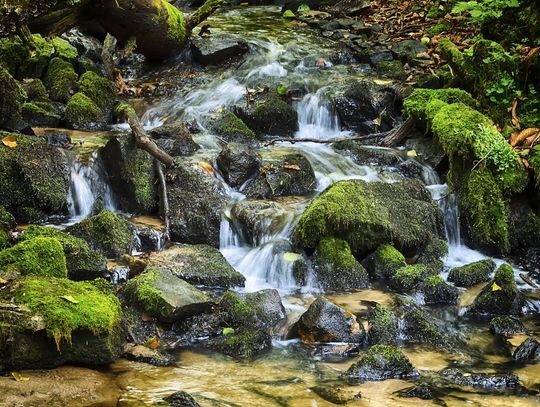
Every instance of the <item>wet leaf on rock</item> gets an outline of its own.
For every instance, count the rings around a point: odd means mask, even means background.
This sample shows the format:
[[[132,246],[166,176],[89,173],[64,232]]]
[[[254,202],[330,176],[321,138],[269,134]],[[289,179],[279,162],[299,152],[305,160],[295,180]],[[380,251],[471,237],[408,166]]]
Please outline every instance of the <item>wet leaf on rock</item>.
[[[301,168],[300,167],[298,164],[287,164],[283,166],[285,167],[283,168],[297,171],[300,171]]]
[[[222,332],[224,336],[231,335],[235,333],[235,329],[233,328],[227,327],[223,329],[223,332]]]
[[[202,162],[202,161],[198,163],[198,167],[204,172],[208,175],[214,176],[214,170],[211,164],[207,162]]]
[[[18,382],[25,381],[29,381],[30,379],[30,377],[29,376],[25,376],[22,374],[18,372],[11,372],[11,376]]]
[[[502,289],[499,285],[494,282],[493,283],[491,289],[493,292],[502,290]]]
[[[6,146],[10,148],[15,148],[17,145],[17,140],[15,136],[11,135],[10,135],[8,136],[7,136],[2,139],[2,143]]]
[[[68,295],[64,295],[66,296],[61,296],[61,298],[71,303],[76,304],[80,302],[73,297],[74,296]]]

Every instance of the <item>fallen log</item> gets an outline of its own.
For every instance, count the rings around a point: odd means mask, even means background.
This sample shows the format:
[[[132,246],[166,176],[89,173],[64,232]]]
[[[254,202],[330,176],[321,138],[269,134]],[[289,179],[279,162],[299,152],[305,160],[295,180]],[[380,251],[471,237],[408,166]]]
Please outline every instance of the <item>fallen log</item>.
[[[356,136],[339,138],[329,139],[302,138],[277,138],[269,141],[264,145],[267,146],[272,145],[279,142],[287,142],[293,144],[303,142],[309,142],[323,144],[330,144],[351,141],[369,140],[372,139],[381,138],[386,136],[391,132],[385,132],[381,133],[375,133],[367,135],[360,135]]]
[[[413,119],[409,118],[400,126],[389,133],[384,139],[380,140],[382,141],[378,144],[383,147],[392,147],[398,144],[411,134],[411,131],[415,128],[415,123]]]

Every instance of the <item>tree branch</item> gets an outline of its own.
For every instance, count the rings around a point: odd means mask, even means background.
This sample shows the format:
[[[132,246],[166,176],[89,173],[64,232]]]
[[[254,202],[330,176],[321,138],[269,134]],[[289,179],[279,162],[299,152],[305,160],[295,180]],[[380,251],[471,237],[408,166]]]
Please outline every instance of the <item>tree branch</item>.
[[[191,14],[187,20],[187,29],[189,33],[199,24],[204,21],[220,7],[223,1],[224,0],[206,0],[204,4]]]

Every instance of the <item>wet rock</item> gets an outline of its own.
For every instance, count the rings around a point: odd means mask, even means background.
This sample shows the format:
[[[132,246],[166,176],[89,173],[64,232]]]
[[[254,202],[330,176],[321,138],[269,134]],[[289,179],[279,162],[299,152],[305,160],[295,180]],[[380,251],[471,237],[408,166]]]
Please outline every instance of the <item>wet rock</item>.
[[[477,314],[500,315],[521,315],[524,304],[524,297],[517,287],[513,269],[507,264],[503,264],[496,270],[494,278],[485,286],[475,299],[473,304],[468,312]]]
[[[430,137],[415,137],[409,138],[405,141],[405,147],[409,150],[415,150],[419,159],[433,168],[439,168],[445,158],[445,154],[440,144],[436,138]]]
[[[217,249],[211,246],[205,245],[175,245],[164,250],[158,253],[153,253],[149,259],[149,264],[171,272],[175,275],[191,284],[212,287],[235,287],[244,286],[245,277],[234,269]]]
[[[151,349],[145,346],[129,343],[124,346],[124,352],[123,357],[129,360],[143,363],[147,363],[154,366],[171,366],[175,364],[175,360],[172,356],[164,354],[155,349]]]
[[[276,289],[265,289],[251,293],[242,293],[238,294],[239,298],[252,308],[255,313],[258,324],[264,327],[271,328],[276,326],[280,322],[286,318],[286,312],[279,293]]]
[[[398,152],[390,149],[371,146],[366,146],[354,141],[346,141],[344,142],[337,143],[332,147],[339,152],[346,152],[353,160],[355,162],[360,165],[367,165],[385,167],[390,166],[395,167],[399,165],[403,160]]]
[[[130,276],[130,269],[127,267],[113,267],[105,273],[104,272],[106,278],[108,278],[110,282],[114,285],[116,285],[123,284],[127,282]]]
[[[213,340],[211,342],[211,347],[216,350],[227,355],[242,359],[250,359],[258,355],[271,349],[271,336],[266,330],[251,326],[246,326],[234,330],[234,332]]]
[[[398,348],[387,345],[374,345],[361,357],[359,361],[353,364],[342,376],[346,379],[353,382],[372,381],[377,381],[395,378],[402,379],[413,378],[419,376],[418,372],[413,366],[407,357]]]
[[[524,333],[526,330],[524,325],[519,319],[511,317],[505,316],[501,316],[492,318],[489,324],[489,329],[492,334],[504,337],[509,337],[515,334],[520,333]]]
[[[74,93],[77,83],[78,76],[74,69],[72,64],[58,57],[51,59],[46,72],[44,82],[48,90],[51,100],[64,103],[68,102],[72,93]]]
[[[156,144],[172,156],[187,156],[192,154],[199,149],[199,145],[195,143],[187,126],[182,122],[177,121],[153,129],[148,133],[151,138],[156,140]]]
[[[135,244],[135,250],[140,252],[159,251],[161,250],[164,243],[164,234],[162,231],[154,229],[149,227],[141,226],[134,226],[134,231],[137,238]]]
[[[54,103],[47,101],[37,101],[35,102],[29,102],[22,105],[21,111],[22,119],[31,126],[40,127],[58,127],[60,123],[64,110],[63,105]]]
[[[517,347],[512,356],[513,359],[519,361],[523,361],[540,360],[540,343],[533,338],[528,338],[524,341]]]
[[[217,135],[230,142],[235,142],[251,144],[256,144],[256,135],[244,122],[244,121],[231,111],[225,111],[212,122],[212,129]]]
[[[339,0],[336,4],[332,6],[330,10],[332,14],[342,15],[349,16],[356,16],[360,14],[371,7],[371,2],[367,0]]]
[[[423,400],[431,400],[435,398],[433,390],[430,386],[425,384],[420,385],[406,388],[399,391],[398,392],[399,397],[412,398],[419,398]]]
[[[221,34],[202,37],[198,36],[193,36],[191,39],[191,50],[196,61],[205,65],[216,65],[224,62],[230,58],[240,56],[244,54],[248,51],[248,46],[245,41],[235,36],[227,34]]]
[[[364,329],[358,322],[354,315],[323,297],[319,297],[313,302],[305,313],[301,316],[299,321],[294,325],[288,337],[300,337],[302,341],[307,343],[318,342],[340,342],[359,343],[364,339],[365,335]]]
[[[112,291],[106,293],[89,282],[75,282],[65,279],[57,279],[49,277],[27,276],[4,288],[0,294],[0,371],[9,370],[50,368],[67,363],[79,363],[89,365],[110,364],[121,355],[124,341],[121,306]]]
[[[187,393],[183,391],[179,391],[174,393],[171,395],[164,398],[164,399],[168,404],[168,406],[173,407],[200,407],[200,405],[196,402],[192,396]]]
[[[359,133],[366,134],[382,131],[388,131],[394,127],[396,117],[398,116],[397,97],[395,90],[391,88],[375,84],[372,80],[364,80],[351,82],[346,85],[343,95],[335,98],[334,103],[341,122],[343,126],[351,130]]]
[[[129,212],[142,214],[153,213],[157,207],[157,189],[156,176],[152,157],[145,151],[137,147],[135,142],[131,135],[124,135],[126,136],[113,137],[109,140],[105,147],[99,150],[99,155],[109,178],[111,186],[116,198],[123,209]]]
[[[271,136],[292,137],[294,132],[298,130],[298,114],[292,106],[279,98],[271,96],[265,100],[257,102],[253,105],[247,108],[239,107],[236,108],[236,113],[258,137],[269,135]]]
[[[49,146],[46,141],[40,138],[4,132],[0,132],[0,138],[10,135],[15,137],[17,144],[16,148],[0,148],[0,204],[13,214],[18,222],[34,222],[45,219],[46,215],[65,213],[67,207],[67,200],[69,185],[69,168],[65,154],[60,150]]]
[[[448,281],[453,282],[456,286],[467,287],[483,282],[489,281],[489,277],[495,269],[496,265],[492,259],[485,259],[459,267],[451,269],[448,276]]]
[[[25,102],[27,95],[22,87],[10,74],[7,70],[0,66],[0,125],[2,127],[15,118],[20,116],[22,104]]]
[[[312,262],[317,282],[324,289],[341,290],[346,289],[365,288],[369,286],[369,277],[367,271],[353,256],[349,245],[346,241],[334,238],[322,238],[319,243]]]
[[[103,253],[107,256],[113,258],[118,258],[124,254],[131,252],[131,248],[133,244],[133,236],[131,228],[127,220],[107,210],[104,210],[97,214],[65,229],[72,235],[78,237],[86,241],[91,248]]]
[[[223,189],[219,182],[214,176],[207,173],[194,163],[187,161],[177,161],[174,169],[166,175],[170,210],[170,229],[171,239],[177,242],[195,244],[208,244],[215,247],[219,246],[220,227],[222,214],[226,201]]]
[[[362,264],[374,278],[391,278],[397,271],[399,269],[407,265],[405,258],[399,251],[389,244],[381,244],[375,252],[362,261]]]
[[[398,320],[395,314],[390,310],[380,304],[376,304],[374,308],[371,311],[368,319],[369,327],[367,334],[368,343],[372,345],[378,344],[393,345],[397,344],[398,334]]]
[[[395,290],[399,292],[405,292],[413,290],[420,287],[427,275],[428,271],[425,265],[419,264],[412,265],[408,265],[397,270],[395,274],[391,278],[389,282],[391,287]]]
[[[342,405],[361,399],[361,394],[351,390],[336,385],[328,386],[324,386],[323,385],[311,387],[310,390],[312,391],[323,399],[333,404]]]
[[[177,277],[169,271],[154,267],[147,269],[145,273],[141,274],[128,282],[124,288],[124,292],[129,302],[137,304],[140,308],[150,315],[155,317],[164,322],[172,322],[186,318],[194,315],[203,313],[209,310],[211,306],[211,302],[208,296],[199,290],[183,280]]]
[[[447,284],[441,276],[437,275],[427,278],[423,285],[422,291],[424,295],[424,300],[426,304],[456,304],[459,294],[459,292],[457,288],[451,285]]]
[[[180,334],[180,338],[175,337],[174,339],[179,346],[188,346],[196,344],[218,336],[222,333],[223,328],[227,326],[223,313],[213,313],[211,314],[204,314],[196,315],[178,323],[173,324],[173,329],[175,332]]]
[[[65,148],[71,144],[71,138],[68,134],[62,133],[54,133],[52,134],[48,134],[46,138],[49,145],[53,147],[64,148]]]
[[[445,380],[451,383],[459,385],[487,389],[514,388],[520,386],[519,377],[513,374],[503,374],[467,373],[455,368],[448,368],[438,373]]]
[[[348,65],[356,63],[357,61],[354,55],[351,50],[347,47],[344,46],[339,48],[334,52],[330,58],[331,62],[335,65]]]
[[[428,265],[438,261],[445,257],[448,253],[448,244],[445,240],[436,238],[429,242],[424,248],[421,252],[417,260],[417,263]]]
[[[427,46],[418,40],[403,40],[392,45],[391,50],[397,60],[398,59],[404,63],[413,64],[417,58],[417,55],[427,52]]]
[[[349,244],[353,253],[358,256],[366,255],[372,252],[381,244],[393,243],[396,248],[404,253],[417,250],[422,247],[434,237],[442,236],[443,232],[442,214],[439,207],[433,202],[430,194],[420,181],[414,180],[391,183],[373,182],[367,183],[361,180],[338,181],[311,202],[296,225],[293,237],[295,245],[310,250],[315,249],[320,239],[325,236],[342,236]]]
[[[307,195],[313,192],[316,186],[316,180],[315,175],[310,163],[302,154],[296,153],[292,153],[281,157],[277,157],[265,160],[254,180],[248,186],[245,191],[248,198],[265,199],[273,198],[281,196],[302,196]]]
[[[406,79],[408,75],[406,71],[402,62],[394,60],[388,61],[382,61],[376,65],[376,70],[378,74],[384,77],[391,79],[400,80],[402,81]]]
[[[259,168],[261,160],[260,156],[253,150],[247,146],[239,143],[228,143],[219,154],[217,158],[217,164],[219,169],[223,175],[224,179],[230,186],[235,187],[241,186],[243,184],[252,176],[256,173]]]

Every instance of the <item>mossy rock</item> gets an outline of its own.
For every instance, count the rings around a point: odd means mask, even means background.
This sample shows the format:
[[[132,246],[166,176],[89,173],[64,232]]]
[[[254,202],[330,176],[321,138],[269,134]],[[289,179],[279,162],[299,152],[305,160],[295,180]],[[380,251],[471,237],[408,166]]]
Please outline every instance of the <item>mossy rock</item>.
[[[21,242],[12,247],[0,251],[0,274],[8,278],[14,278],[20,275],[32,275],[52,277],[67,277],[66,259],[60,243],[57,239],[48,237],[37,237],[35,238]]]
[[[441,211],[432,200],[430,194],[421,182],[415,180],[392,183],[392,184],[377,182],[368,183],[361,180],[339,181],[327,189],[306,208],[294,231],[293,240],[297,246],[312,250],[316,248],[320,239],[325,236],[339,236],[349,244],[353,253],[357,256],[364,256],[373,251],[381,244],[393,243],[398,250],[405,252],[418,250],[434,237],[442,235],[443,224]]]
[[[9,121],[20,118],[22,104],[26,101],[27,95],[20,83],[13,78],[7,70],[0,66],[0,126],[6,125]]]
[[[324,289],[341,290],[364,288],[369,287],[369,277],[367,272],[363,266],[358,262],[352,254],[349,244],[345,241],[337,238],[327,237],[320,240],[315,253],[313,261],[313,266],[318,284]]]
[[[92,100],[82,93],[78,92],[72,96],[67,104],[64,117],[65,122],[70,128],[79,129],[93,129],[102,127],[104,123],[104,114]]]
[[[393,277],[391,278],[390,283],[392,287],[396,290],[401,291],[409,291],[418,288],[423,281],[427,274],[427,269],[425,265],[419,264],[412,265],[408,265],[397,270]]]
[[[420,88],[414,90],[405,100],[403,106],[404,115],[420,120],[425,121],[432,117],[429,113],[428,105],[432,102],[437,100],[443,102],[440,106],[453,103],[462,103],[468,106],[474,107],[478,104],[469,93],[463,90],[454,88],[438,89],[432,89]]]
[[[272,337],[264,330],[256,327],[251,326],[247,327],[243,327],[230,334],[222,336],[211,341],[210,346],[214,349],[226,355],[232,356],[241,359],[251,359],[260,354],[271,349]]]
[[[151,256],[149,260],[149,264],[165,269],[169,270],[175,275],[191,284],[207,286],[208,287],[239,287],[244,286],[245,281],[245,277],[231,266],[223,256],[219,250],[211,246],[205,245],[175,245]]]
[[[275,289],[265,289],[250,293],[238,293],[238,298],[253,309],[255,313],[258,326],[274,331],[274,328],[287,317],[285,308],[282,302],[279,292]]]
[[[507,264],[503,264],[496,270],[494,278],[485,286],[475,299],[473,304],[469,310],[472,314],[505,315],[522,315],[523,309],[525,302],[523,295],[517,287],[515,279],[514,270]]]
[[[0,38],[0,64],[8,70],[11,75],[16,75],[19,67],[30,57],[30,50],[27,48],[19,37],[14,35],[9,37]]]
[[[103,273],[107,271],[107,260],[103,254],[91,249],[87,243],[82,239],[70,235],[52,227],[46,227],[37,225],[33,225],[23,231],[22,240],[30,240],[39,237],[49,237],[57,239],[62,246],[66,258],[67,270],[69,278],[73,280],[92,280],[103,276]]]
[[[163,322],[169,323],[180,320],[209,311],[212,304],[209,297],[201,291],[183,280],[177,277],[169,271],[154,267],[150,267],[144,273],[139,275],[133,279],[129,280],[124,289],[124,292],[128,301],[139,306],[145,312]]]
[[[72,62],[78,57],[78,50],[67,41],[63,39],[58,37],[54,37],[50,42],[53,48],[54,48],[54,52],[55,56],[59,57],[65,60]]]
[[[393,312],[382,305],[376,304],[374,308],[371,311],[368,319],[369,323],[369,328],[367,336],[369,343],[373,345],[377,344],[394,345],[397,343],[399,334],[398,327],[398,320],[396,316]]]
[[[458,342],[456,338],[447,334],[444,329],[444,323],[435,319],[429,315],[425,308],[408,298],[400,297],[395,300],[395,306],[394,310],[396,315],[402,323],[400,335],[409,343],[430,345],[431,347],[438,348],[452,349]]]
[[[113,82],[104,77],[97,74],[94,72],[90,71],[85,73],[80,77],[79,84],[79,92],[80,92],[92,100],[107,116],[111,114],[113,109],[117,103],[117,96],[115,87]]]
[[[17,226],[16,221],[13,215],[2,206],[0,206],[0,229],[8,231],[13,229]]]
[[[298,114],[292,106],[284,101],[276,97],[270,97],[264,101],[256,103],[256,105],[245,110],[241,109],[237,109],[237,114],[258,137],[269,135],[273,136],[290,137],[298,130]]]
[[[45,77],[45,84],[49,91],[49,95],[52,100],[65,103],[70,99],[71,95],[76,88],[78,76],[73,67],[72,64],[60,58],[57,57],[52,59],[49,63]]]
[[[29,103],[23,103],[21,110],[21,115],[23,120],[30,125],[40,127],[57,127],[59,124],[63,113],[55,106],[51,103],[47,102],[31,102]]]
[[[523,323],[518,319],[513,317],[505,316],[498,316],[491,319],[489,323],[489,328],[490,332],[494,335],[505,337],[510,337],[516,334],[525,333],[526,329]]]
[[[413,378],[419,376],[418,372],[401,350],[393,346],[385,345],[374,345],[361,357],[359,361],[353,364],[342,376],[348,380],[353,382],[374,381],[379,381],[393,378],[402,379]]]
[[[448,253],[448,244],[445,240],[436,238],[430,241],[422,251],[417,259],[417,263],[428,265],[441,259],[445,257]]]
[[[44,213],[51,214],[63,213],[67,207],[67,197],[69,185],[69,170],[65,154],[61,151],[48,145],[44,139],[40,138],[9,133],[0,131],[0,138],[10,135],[14,137],[17,143],[16,148],[9,148],[5,146],[0,146],[0,203],[20,221],[36,221],[43,218]]]
[[[79,223],[71,226],[67,230],[69,233],[86,241],[90,247],[105,254],[107,257],[118,258],[124,254],[129,253],[132,245],[132,232],[129,223],[123,218],[107,210],[104,210],[98,214],[85,219]]]
[[[459,294],[458,288],[448,284],[441,276],[437,275],[435,276],[427,277],[423,285],[422,291],[424,295],[424,300],[426,304],[456,304]]]
[[[156,176],[152,157],[145,151],[137,147],[135,141],[131,135],[110,138],[105,147],[98,152],[102,159],[114,193],[123,209],[130,212],[135,213],[146,214],[155,212],[157,208],[157,195]]]
[[[220,309],[225,313],[227,323],[234,327],[255,325],[257,322],[257,317],[255,309],[245,301],[236,293],[228,289],[223,295],[220,300],[219,305]]]
[[[495,262],[491,259],[485,259],[462,266],[454,268],[449,271],[448,280],[452,282],[457,286],[462,287],[469,287],[479,283],[485,282],[489,280],[489,277],[496,267]]]
[[[28,97],[29,101],[37,100],[38,101],[46,100],[48,96],[47,95],[47,90],[45,86],[41,80],[37,78],[23,84],[23,87]]]
[[[372,270],[372,275],[376,278],[391,278],[397,271],[399,269],[407,265],[404,255],[396,249],[390,244],[381,244],[367,261],[371,264],[370,270]]]
[[[249,143],[255,141],[255,134],[240,118],[230,111],[226,111],[213,123],[213,131],[219,136],[223,137],[225,140],[229,141]]]
[[[0,293],[0,351],[3,367],[11,369],[25,369],[50,368],[66,363],[80,363],[88,365],[95,365],[111,363],[121,355],[124,338],[120,303],[114,295],[104,293],[88,282],[74,282],[66,279],[37,276],[28,276],[16,281]]]
[[[382,61],[376,65],[376,70],[378,74],[382,76],[390,79],[401,80],[405,80],[408,76],[403,64],[403,63],[397,60],[393,60],[391,61]]]

